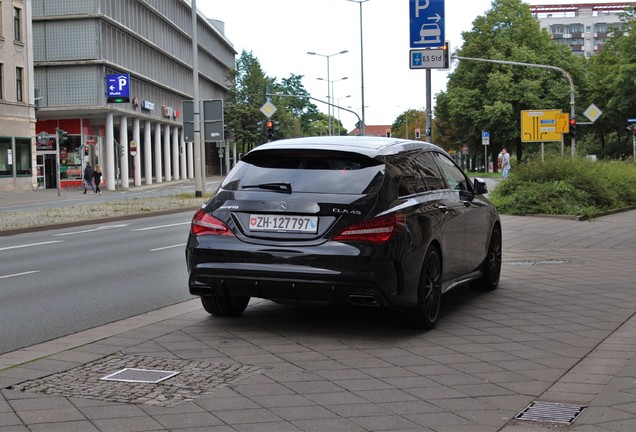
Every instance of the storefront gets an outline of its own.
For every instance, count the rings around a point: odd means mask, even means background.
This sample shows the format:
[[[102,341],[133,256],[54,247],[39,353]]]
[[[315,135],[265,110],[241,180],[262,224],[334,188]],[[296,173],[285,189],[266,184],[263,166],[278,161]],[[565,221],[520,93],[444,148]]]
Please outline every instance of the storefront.
[[[70,120],[60,120],[38,121],[36,127],[37,134],[36,145],[37,189],[43,189],[56,188],[56,162],[58,155],[58,140],[62,141],[59,147],[60,188],[77,188],[82,187],[82,176],[86,162],[90,162],[93,166],[99,162],[99,147],[100,137],[88,134],[91,128],[89,123],[83,119],[74,119]],[[63,136],[57,131],[59,130],[69,133]]]

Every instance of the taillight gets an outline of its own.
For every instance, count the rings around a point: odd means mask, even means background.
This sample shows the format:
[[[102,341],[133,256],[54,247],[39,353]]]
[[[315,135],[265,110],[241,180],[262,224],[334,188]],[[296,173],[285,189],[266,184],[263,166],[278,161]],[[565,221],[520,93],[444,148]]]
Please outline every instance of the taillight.
[[[233,236],[233,234],[227,225],[220,220],[206,213],[203,209],[199,209],[193,217],[191,224],[191,230],[194,236],[209,235]]]
[[[350,226],[345,229],[335,236],[332,240],[341,241],[346,241],[367,242],[377,244],[388,242],[393,237],[401,233],[405,225],[405,216],[401,213],[397,213],[374,219]]]

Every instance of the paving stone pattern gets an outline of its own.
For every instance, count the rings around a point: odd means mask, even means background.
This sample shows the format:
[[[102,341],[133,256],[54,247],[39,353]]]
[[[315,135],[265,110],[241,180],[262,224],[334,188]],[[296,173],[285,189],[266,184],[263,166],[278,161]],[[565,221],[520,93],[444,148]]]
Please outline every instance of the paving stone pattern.
[[[264,368],[234,364],[212,363],[204,361],[167,359],[136,355],[115,354],[68,371],[51,375],[12,386],[12,390],[70,397],[78,397],[124,403],[145,404],[157,406],[174,406],[187,402],[236,382],[252,374],[261,372]],[[175,371],[180,373],[160,383],[142,383],[107,381],[101,380],[106,376],[126,368]]]
[[[438,327],[428,332],[404,330],[397,314],[379,309],[286,305],[254,299],[241,318],[215,318],[200,309],[79,345],[69,350],[0,370],[0,432],[120,432],[153,431],[188,432],[288,432],[393,431],[406,432],[636,432],[636,300],[633,268],[636,261],[636,211],[585,222],[547,218],[503,217],[504,263],[500,288],[490,293],[461,288],[446,294]],[[204,393],[185,396],[192,399],[169,406],[154,406],[148,403],[116,402],[102,398],[17,390],[24,384],[79,370],[81,363],[100,367],[90,378],[96,379],[125,367],[153,368],[151,363],[124,361],[132,358],[151,359],[166,370],[183,370],[188,365],[212,365],[247,366],[246,375],[210,392],[215,384],[206,382]],[[513,420],[516,415],[534,401],[587,406],[571,426]],[[104,357],[114,359],[112,366],[103,367]],[[154,385],[155,389],[182,375]]]

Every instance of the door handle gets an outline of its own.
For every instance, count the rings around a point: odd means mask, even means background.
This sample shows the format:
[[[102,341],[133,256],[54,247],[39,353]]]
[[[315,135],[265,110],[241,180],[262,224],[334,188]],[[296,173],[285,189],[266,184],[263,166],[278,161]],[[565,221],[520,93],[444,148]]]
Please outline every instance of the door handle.
[[[447,206],[442,204],[438,204],[437,206],[436,204],[436,208],[442,212],[443,213],[448,213],[449,210]]]

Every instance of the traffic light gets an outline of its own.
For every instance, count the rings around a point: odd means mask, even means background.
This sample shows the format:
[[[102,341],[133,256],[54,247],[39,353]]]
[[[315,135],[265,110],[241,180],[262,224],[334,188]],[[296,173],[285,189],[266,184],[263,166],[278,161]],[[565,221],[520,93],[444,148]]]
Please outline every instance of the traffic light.
[[[444,58],[443,61],[444,61],[444,65],[443,69],[449,69],[450,60],[449,62],[450,54],[450,50],[449,43],[448,41],[442,46]]]
[[[631,130],[634,137],[636,137],[636,125],[632,125]]]
[[[569,131],[571,138],[576,138],[576,122],[575,118],[571,118],[569,121]]]
[[[386,129],[386,137],[391,137],[391,129]]]
[[[89,148],[88,146],[84,146],[84,155],[87,156],[89,155]]]
[[[62,144],[68,141],[68,131],[65,131],[59,128],[56,128],[56,130],[58,134],[59,139],[59,143]]]
[[[266,128],[266,131],[268,139],[270,139],[273,137],[274,133],[274,121],[270,120],[267,120],[265,124]]]
[[[415,131],[415,137],[416,139],[420,139],[421,137],[421,132],[419,128],[416,128]]]

